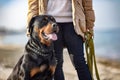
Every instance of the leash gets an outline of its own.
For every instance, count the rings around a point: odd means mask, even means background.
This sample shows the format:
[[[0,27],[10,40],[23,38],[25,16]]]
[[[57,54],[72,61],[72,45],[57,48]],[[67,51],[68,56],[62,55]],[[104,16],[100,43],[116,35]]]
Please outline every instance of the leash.
[[[95,73],[97,80],[101,80],[100,79],[97,67],[95,53],[94,44],[93,40],[93,36],[90,34],[94,32],[91,30],[91,31],[87,31],[85,34],[85,40],[86,38],[85,43],[85,49],[87,58],[87,62],[91,75],[93,80],[94,80],[94,76],[93,78],[94,74],[93,76],[93,71],[95,71]],[[93,68],[94,68],[94,69],[93,70]]]

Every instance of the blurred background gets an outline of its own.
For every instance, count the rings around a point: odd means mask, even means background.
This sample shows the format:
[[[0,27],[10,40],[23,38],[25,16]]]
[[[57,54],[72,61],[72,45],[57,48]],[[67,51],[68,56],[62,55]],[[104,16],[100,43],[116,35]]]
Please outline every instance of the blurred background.
[[[120,58],[120,6],[120,0],[93,0],[93,7],[95,11],[96,18],[94,30],[94,34],[95,50],[96,53],[99,70],[103,70],[101,66],[102,63],[106,69],[107,68],[105,72],[100,72],[100,76],[103,78],[100,80],[120,80],[120,77],[116,76],[119,75],[120,75],[120,70],[119,66]],[[24,47],[27,41],[26,31],[27,15],[27,0],[0,0],[0,72],[3,71],[1,72],[5,73],[0,75],[0,80],[5,80],[6,78],[9,74],[11,70],[11,69],[15,64],[24,51]],[[112,69],[114,69],[115,74],[111,75],[113,77],[108,77],[105,74],[106,71],[106,74],[110,72],[108,71]],[[113,78],[115,76],[118,78]],[[104,76],[104,77],[101,76],[105,75]],[[15,53],[17,52],[18,54]],[[77,80],[76,77],[75,79]],[[111,73],[113,73],[112,71]],[[7,72],[9,73],[6,73]]]

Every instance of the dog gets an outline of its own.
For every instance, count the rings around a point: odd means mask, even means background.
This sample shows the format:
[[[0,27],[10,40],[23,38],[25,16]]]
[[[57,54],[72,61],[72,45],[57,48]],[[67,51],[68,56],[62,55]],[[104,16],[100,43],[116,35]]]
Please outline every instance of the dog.
[[[19,60],[17,64],[15,66],[12,72],[8,78],[7,80],[52,80],[55,70],[57,62],[55,56],[53,41],[57,40],[57,34],[59,30],[58,26],[53,16],[47,15],[40,15],[32,18],[29,24],[29,29],[30,37],[25,47],[25,50],[23,55]]]

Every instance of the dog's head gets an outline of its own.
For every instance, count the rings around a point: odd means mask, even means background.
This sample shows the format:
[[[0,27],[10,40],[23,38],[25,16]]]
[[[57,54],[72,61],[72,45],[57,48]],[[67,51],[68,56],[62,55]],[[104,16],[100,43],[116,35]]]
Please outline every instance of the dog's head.
[[[57,36],[56,33],[58,33],[59,29],[57,24],[53,16],[47,15],[38,15],[40,16],[36,16],[32,18],[30,22],[28,28],[29,26],[29,29],[30,37],[35,39],[39,39],[41,43],[45,44],[49,46],[51,42],[57,40]]]

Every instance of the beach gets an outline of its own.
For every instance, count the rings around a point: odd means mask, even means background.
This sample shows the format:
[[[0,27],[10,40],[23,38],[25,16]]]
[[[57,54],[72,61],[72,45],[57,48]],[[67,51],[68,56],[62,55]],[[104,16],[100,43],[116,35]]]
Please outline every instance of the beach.
[[[95,21],[93,31],[94,29],[94,35],[93,35],[95,50],[97,65],[100,77],[100,80],[120,80],[120,14],[120,0],[94,0],[93,3],[93,9],[95,13]],[[6,80],[12,71],[13,68],[18,61],[21,56],[22,56],[24,51],[24,47],[27,42],[29,38],[29,37],[26,36],[26,23],[27,19],[26,15],[28,11],[27,7],[27,0],[0,0],[0,44],[0,80]],[[77,74],[76,71],[73,66],[69,57],[68,53],[66,49],[64,49],[64,63],[63,67],[65,78],[65,80],[78,80]],[[97,80],[94,74],[94,80]],[[91,21],[91,16],[90,19]]]
[[[0,45],[0,80],[6,80],[9,75],[11,72],[14,66],[17,62],[23,53],[24,51],[24,46],[14,45]],[[102,80],[120,80],[120,62],[115,60],[109,59],[98,57],[95,59],[97,60],[97,64],[99,72],[100,78]],[[64,49],[64,64],[63,68],[65,77],[65,80],[78,80],[78,78],[75,70],[70,60],[68,53],[66,49]],[[95,80],[97,80],[96,77]]]

